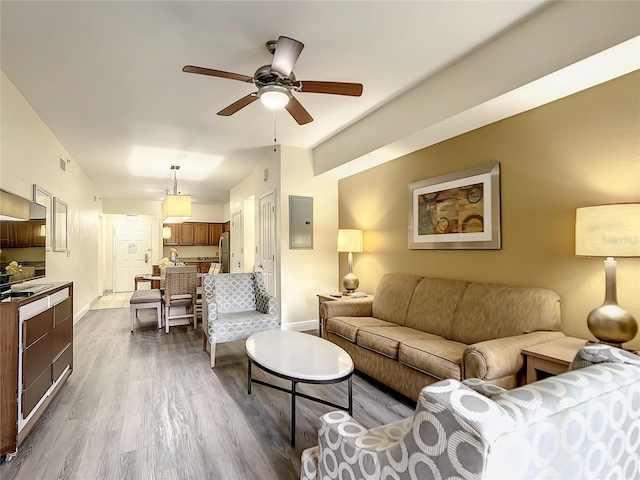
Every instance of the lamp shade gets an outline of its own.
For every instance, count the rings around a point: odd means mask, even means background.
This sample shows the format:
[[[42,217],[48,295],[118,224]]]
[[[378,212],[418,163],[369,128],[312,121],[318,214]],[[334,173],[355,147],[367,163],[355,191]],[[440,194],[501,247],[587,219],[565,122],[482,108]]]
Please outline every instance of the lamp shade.
[[[640,257],[640,203],[629,203],[627,204],[615,204],[584,207],[576,209],[575,239],[575,256],[618,257]]]
[[[161,208],[162,223],[182,223],[191,217],[191,196],[187,195],[167,195],[162,203]]]
[[[355,229],[339,229],[338,234],[338,252],[362,252],[362,231]]]

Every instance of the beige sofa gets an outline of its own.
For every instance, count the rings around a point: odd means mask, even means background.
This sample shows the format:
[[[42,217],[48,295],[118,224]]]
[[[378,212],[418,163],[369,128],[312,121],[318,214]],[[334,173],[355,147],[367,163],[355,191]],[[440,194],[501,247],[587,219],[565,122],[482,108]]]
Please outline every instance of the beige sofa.
[[[521,352],[523,348],[563,337],[560,331],[560,299],[558,293],[542,288],[522,287],[396,274],[385,274],[380,280],[373,299],[353,299],[341,302],[325,302],[320,308],[324,338],[340,346],[350,354],[358,370],[412,399],[417,400],[420,390],[425,386],[442,379],[455,379],[478,378],[505,388],[512,388],[522,383],[524,378],[524,359]]]

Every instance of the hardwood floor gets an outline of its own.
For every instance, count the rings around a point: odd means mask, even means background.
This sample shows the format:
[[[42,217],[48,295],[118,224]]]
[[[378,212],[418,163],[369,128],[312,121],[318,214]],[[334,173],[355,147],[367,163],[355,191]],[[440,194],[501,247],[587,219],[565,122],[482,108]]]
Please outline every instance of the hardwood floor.
[[[210,369],[208,356],[202,349],[202,331],[185,326],[173,327],[168,335],[157,329],[156,318],[152,310],[141,310],[134,334],[129,333],[129,308],[90,310],[74,327],[74,371],[58,396],[12,460],[0,466],[0,476],[3,480],[70,479],[238,479],[282,480],[299,478],[301,451],[317,443],[318,418],[332,408],[298,398],[296,448],[289,445],[290,395],[258,385],[253,386],[251,396],[246,391],[246,360],[243,341],[217,345],[216,369]],[[415,408],[410,402],[384,392],[366,378],[356,374],[353,379],[354,417],[368,428],[410,416]],[[343,405],[346,400],[346,382],[332,385],[299,385],[299,390]],[[288,383],[253,368],[256,378],[289,387]]]

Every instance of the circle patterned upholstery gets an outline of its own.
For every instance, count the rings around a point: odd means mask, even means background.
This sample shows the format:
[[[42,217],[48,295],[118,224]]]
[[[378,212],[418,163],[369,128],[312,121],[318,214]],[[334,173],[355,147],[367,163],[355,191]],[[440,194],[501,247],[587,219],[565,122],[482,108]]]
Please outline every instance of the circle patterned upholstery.
[[[456,380],[445,380],[425,387],[421,392],[414,417],[368,430],[344,412],[330,412],[322,417],[318,435],[319,446],[303,451],[301,479],[431,479],[598,478],[640,479],[640,357],[608,346],[588,346],[580,351],[569,372],[508,391],[476,379],[469,379],[462,383]]]

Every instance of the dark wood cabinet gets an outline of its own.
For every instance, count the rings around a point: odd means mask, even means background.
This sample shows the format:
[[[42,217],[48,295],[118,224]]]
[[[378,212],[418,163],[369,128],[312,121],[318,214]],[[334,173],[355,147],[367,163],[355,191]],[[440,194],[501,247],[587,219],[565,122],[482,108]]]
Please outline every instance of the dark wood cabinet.
[[[0,302],[0,381],[2,386],[0,396],[0,455],[13,456],[56,396],[73,370],[73,283],[57,283],[48,289],[30,296],[10,297]]]
[[[231,231],[231,222],[227,222],[223,224],[223,233],[226,233]]]
[[[162,225],[165,227],[170,227],[171,231],[171,237],[163,239],[163,246],[218,246],[221,234],[225,231],[225,225],[229,225],[229,221],[225,224],[221,223],[193,222],[186,222],[181,224]]]
[[[168,246],[180,246],[180,229],[178,228],[179,224],[173,224],[169,225],[165,224],[162,228],[167,227],[170,229],[171,235],[169,238],[163,238],[163,245]]]
[[[178,226],[180,233],[180,238],[179,245],[186,246],[194,246],[194,223],[186,223],[178,224]]]
[[[209,240],[209,225],[211,224],[205,223],[194,223],[194,245],[199,246],[205,246],[210,245]]]
[[[223,224],[219,223],[209,223],[209,245],[214,246],[218,246],[220,238],[223,228]]]

